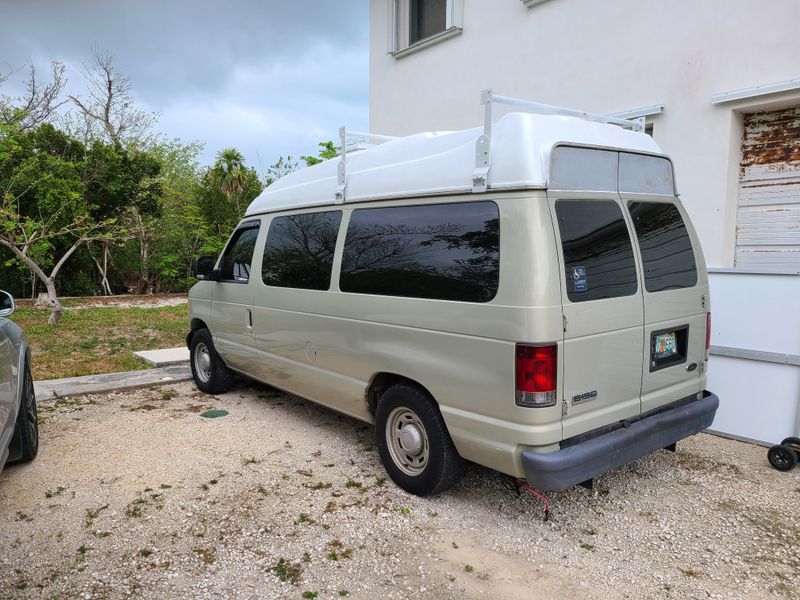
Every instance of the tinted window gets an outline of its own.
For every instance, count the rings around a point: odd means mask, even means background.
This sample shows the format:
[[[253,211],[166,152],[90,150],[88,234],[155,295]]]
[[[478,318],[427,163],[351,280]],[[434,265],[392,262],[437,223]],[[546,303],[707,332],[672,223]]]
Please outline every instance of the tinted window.
[[[245,282],[249,281],[252,260],[259,229],[259,224],[247,223],[235,231],[223,255],[222,268],[222,280],[230,281]]]
[[[635,263],[630,236],[619,205],[613,201],[603,201],[561,200],[556,203],[556,211],[564,256],[568,297],[570,301],[577,302],[624,296],[635,294],[638,288]]]
[[[274,218],[270,226],[265,246],[262,267],[262,278],[265,284],[273,286],[320,290],[329,290],[333,259],[342,211],[310,213]]]
[[[645,281],[645,288],[650,292],[691,287],[697,284],[697,273],[693,248],[683,220],[676,206],[669,203],[656,203],[630,202],[629,209],[634,223],[643,261]]]
[[[342,291],[386,295],[477,302],[488,302],[497,292],[499,273],[499,215],[497,206],[491,202],[465,203],[355,210],[351,216],[345,244],[340,285]]]
[[[436,34],[446,29],[446,22],[447,0],[411,0],[410,5],[410,20],[409,43],[413,44],[421,40]]]

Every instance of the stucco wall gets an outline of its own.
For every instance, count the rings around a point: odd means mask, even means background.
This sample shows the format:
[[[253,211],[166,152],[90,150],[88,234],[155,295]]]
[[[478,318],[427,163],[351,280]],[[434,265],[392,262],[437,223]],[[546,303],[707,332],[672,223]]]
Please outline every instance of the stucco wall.
[[[527,9],[520,0],[456,0],[463,33],[398,59],[387,53],[390,0],[371,0],[370,127],[372,132],[401,135],[427,130],[462,129],[482,125],[481,90],[490,86],[497,93],[608,114],[663,103],[664,113],[651,118],[656,142],[674,159],[679,191],[701,239],[708,266],[726,268],[734,267],[737,195],[743,112],[800,104],[800,92],[796,91],[718,105],[711,104],[713,94],[800,78],[800,2],[792,0],[757,2],[750,0],[673,0],[666,2],[635,0],[549,0]],[[800,355],[800,332],[796,318],[800,276],[754,275],[722,272],[712,274],[713,345],[750,351]],[[800,431],[800,367],[717,356],[710,361],[709,388],[719,391],[722,401],[713,429],[733,435],[769,443]]]
[[[607,113],[663,103],[664,113],[653,118],[655,139],[675,161],[679,188],[702,241],[709,266],[733,267],[736,181],[742,119],[733,109],[749,104],[712,106],[712,94],[800,77],[800,1],[774,0],[764,4],[750,0],[674,0],[667,2],[632,0],[551,0],[527,9],[519,0],[462,0],[462,34],[399,59],[387,54],[389,0],[371,0],[370,105],[370,128],[373,132],[401,135],[426,130],[461,129],[481,124],[480,90],[491,86],[496,93]],[[761,100],[769,104],[785,99],[779,96]]]

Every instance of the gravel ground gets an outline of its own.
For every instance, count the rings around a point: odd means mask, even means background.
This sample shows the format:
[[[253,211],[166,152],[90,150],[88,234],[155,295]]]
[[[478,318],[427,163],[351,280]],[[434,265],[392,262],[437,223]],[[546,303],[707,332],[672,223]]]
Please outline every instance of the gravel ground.
[[[230,393],[215,397],[202,395],[189,383],[129,392],[61,399],[42,407],[40,456],[32,464],[7,467],[0,475],[0,597],[291,598],[548,598],[733,598],[800,597],[800,503],[800,470],[781,474],[769,468],[763,448],[701,434],[679,444],[678,453],[661,451],[598,479],[592,491],[580,488],[550,495],[554,518],[544,523],[542,507],[532,495],[516,495],[496,472],[471,464],[459,485],[437,498],[423,499],[406,494],[384,478],[369,426],[264,386],[242,384]],[[211,408],[230,412],[217,419],[200,418],[200,413]]]

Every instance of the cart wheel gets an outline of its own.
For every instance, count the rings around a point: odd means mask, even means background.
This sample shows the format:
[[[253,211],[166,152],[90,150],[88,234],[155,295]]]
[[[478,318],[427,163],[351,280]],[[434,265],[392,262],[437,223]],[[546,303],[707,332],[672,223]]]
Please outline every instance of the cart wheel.
[[[797,455],[793,449],[787,446],[781,445],[774,445],[768,451],[768,460],[772,467],[780,471],[790,471],[797,465],[798,459]]]
[[[787,446],[793,449],[798,455],[798,461],[800,461],[800,437],[788,437],[781,441],[780,445]]]

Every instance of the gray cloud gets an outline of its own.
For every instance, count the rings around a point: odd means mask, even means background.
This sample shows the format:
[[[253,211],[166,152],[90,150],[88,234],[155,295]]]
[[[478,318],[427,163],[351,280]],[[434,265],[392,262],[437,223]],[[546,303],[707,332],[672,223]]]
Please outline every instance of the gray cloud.
[[[243,151],[251,164],[267,166],[280,155],[314,152],[318,141],[334,138],[340,123],[363,130],[367,125],[368,29],[368,0],[282,0],[215,2],[208,0],[113,0],[0,0],[0,63],[16,69],[29,60],[41,68],[53,59],[66,62],[72,90],[81,91],[80,65],[90,58],[92,47],[100,47],[113,54],[117,68],[131,78],[137,100],[161,115],[158,127],[166,136],[206,142],[204,160],[209,163],[220,148],[234,145]],[[3,87],[13,91],[13,81]]]

